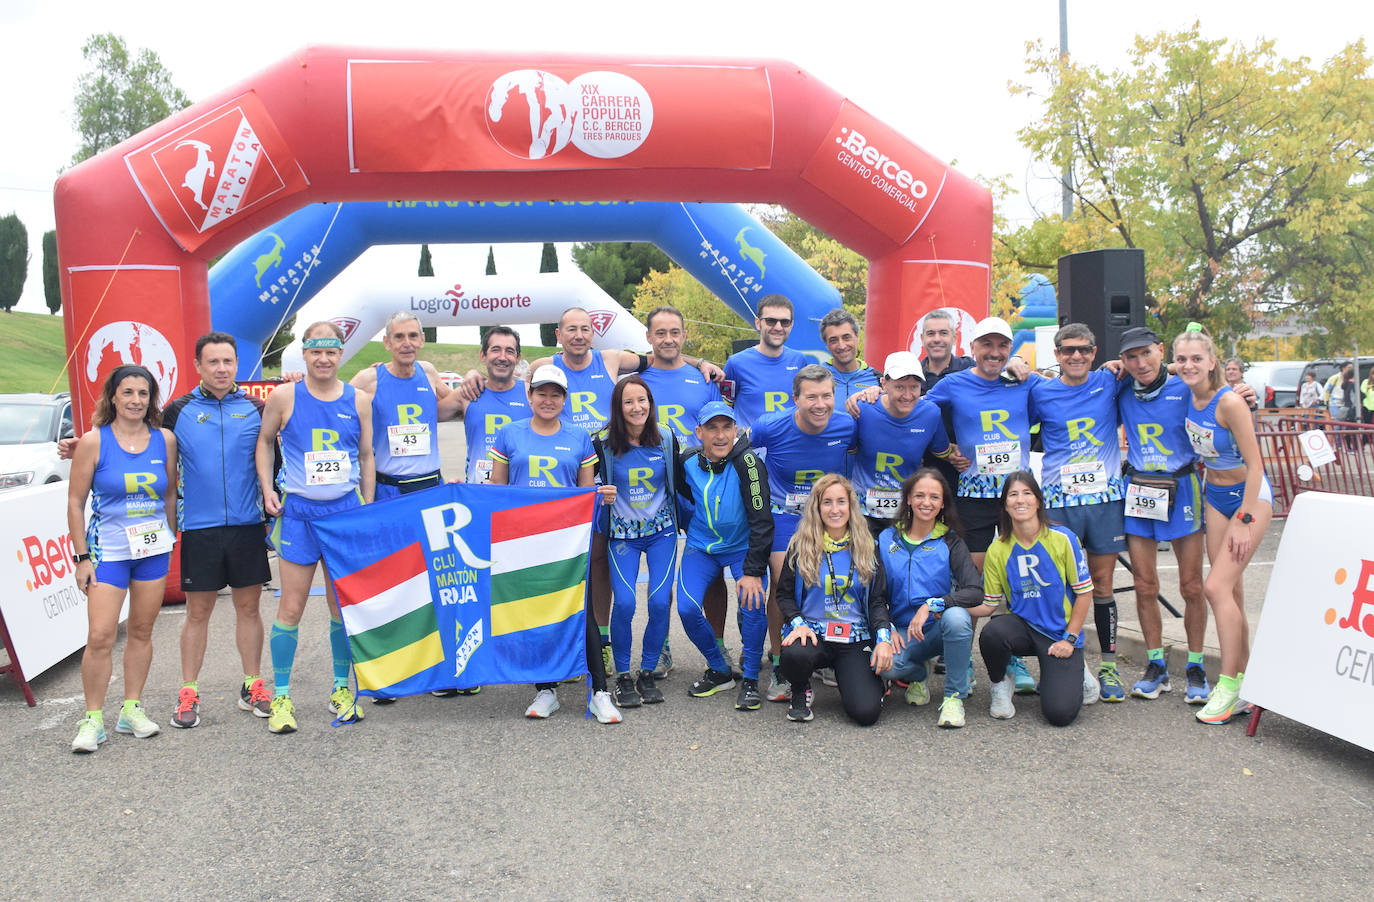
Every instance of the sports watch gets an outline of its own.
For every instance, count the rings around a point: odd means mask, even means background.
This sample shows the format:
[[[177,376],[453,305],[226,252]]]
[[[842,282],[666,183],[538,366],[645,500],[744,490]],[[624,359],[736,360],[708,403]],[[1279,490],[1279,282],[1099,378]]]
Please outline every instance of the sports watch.
[[[1071,632],[1066,630],[1062,637],[1062,641],[1066,641],[1072,645],[1076,646],[1079,639],[1079,634]]]
[[[1250,525],[1254,520],[1253,516],[1247,512],[1243,512],[1240,516],[1240,522],[1246,525]]]

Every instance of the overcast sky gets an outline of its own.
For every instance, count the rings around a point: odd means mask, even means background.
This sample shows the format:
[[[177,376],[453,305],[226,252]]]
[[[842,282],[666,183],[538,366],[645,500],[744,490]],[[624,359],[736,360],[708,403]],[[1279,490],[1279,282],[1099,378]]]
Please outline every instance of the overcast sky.
[[[285,0],[267,4],[130,3],[0,0],[0,79],[6,136],[0,151],[0,215],[16,211],[28,229],[32,261],[20,310],[43,311],[40,235],[53,227],[51,183],[78,146],[71,124],[73,92],[84,66],[80,48],[89,35],[113,30],[135,49],[152,48],[193,101],[249,76],[307,44],[660,55],[782,59],[795,63],[932,153],[974,176],[1010,175],[1022,193],[1005,211],[1016,221],[1059,209],[1054,173],[1030,159],[1015,133],[1039,112],[1031,99],[1009,96],[1007,82],[1024,80],[1025,43],[1036,39],[1058,45],[1058,0],[967,0],[956,2],[869,0],[841,3],[696,0],[550,2],[542,0],[467,2],[301,3]],[[1324,61],[1346,43],[1371,34],[1374,9],[1362,2],[1249,0],[1148,0],[1139,3],[1069,0],[1069,47],[1074,58],[1106,66],[1120,65],[1135,35],[1178,30],[1200,21],[1204,35],[1246,41],[1273,37],[1282,55]],[[435,248],[437,272],[478,273],[485,261],[484,246]],[[355,267],[413,273],[418,254],[411,248],[373,248]],[[539,246],[497,246],[498,267],[502,273],[536,272]]]

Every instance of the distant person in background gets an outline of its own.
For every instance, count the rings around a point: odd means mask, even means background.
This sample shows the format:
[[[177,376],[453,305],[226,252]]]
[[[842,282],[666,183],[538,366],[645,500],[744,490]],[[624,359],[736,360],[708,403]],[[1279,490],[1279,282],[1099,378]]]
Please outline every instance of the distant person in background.
[[[1322,401],[1322,392],[1320,384],[1316,380],[1315,372],[1309,369],[1305,374],[1299,390],[1298,402],[1300,407],[1308,409],[1320,408]]]
[[[1237,390],[1244,382],[1245,363],[1239,357],[1232,357],[1225,360],[1224,376],[1226,385]],[[1252,411],[1258,408],[1257,400],[1251,399],[1246,402]]]
[[[1374,425],[1374,369],[1361,385],[1362,404],[1361,421],[1367,425]]]

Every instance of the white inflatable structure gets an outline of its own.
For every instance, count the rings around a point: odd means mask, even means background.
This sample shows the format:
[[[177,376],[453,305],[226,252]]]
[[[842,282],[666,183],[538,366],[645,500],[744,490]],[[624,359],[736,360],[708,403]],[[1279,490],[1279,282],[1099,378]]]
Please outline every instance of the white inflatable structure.
[[[413,312],[423,326],[469,326],[553,323],[571,306],[588,310],[594,331],[593,347],[648,351],[644,325],[581,272],[502,276],[420,277],[344,286],[336,282],[302,309],[296,320],[300,333],[310,323],[328,319],[340,326],[344,333],[343,360],[347,360],[383,329],[388,318],[397,311]],[[282,370],[304,370],[301,337],[297,337],[282,354]]]

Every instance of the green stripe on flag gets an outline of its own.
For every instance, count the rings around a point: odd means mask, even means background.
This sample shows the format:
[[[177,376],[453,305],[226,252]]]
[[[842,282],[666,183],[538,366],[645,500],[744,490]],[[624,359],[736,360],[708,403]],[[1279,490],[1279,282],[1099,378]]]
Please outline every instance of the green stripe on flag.
[[[550,562],[529,568],[491,575],[491,602],[493,606],[552,593],[580,583],[586,578],[589,556],[586,552],[566,560]]]
[[[438,631],[437,618],[432,604],[426,603],[419,608],[372,629],[350,637],[350,646],[355,664],[364,662],[380,657],[417,641],[427,635]]]

